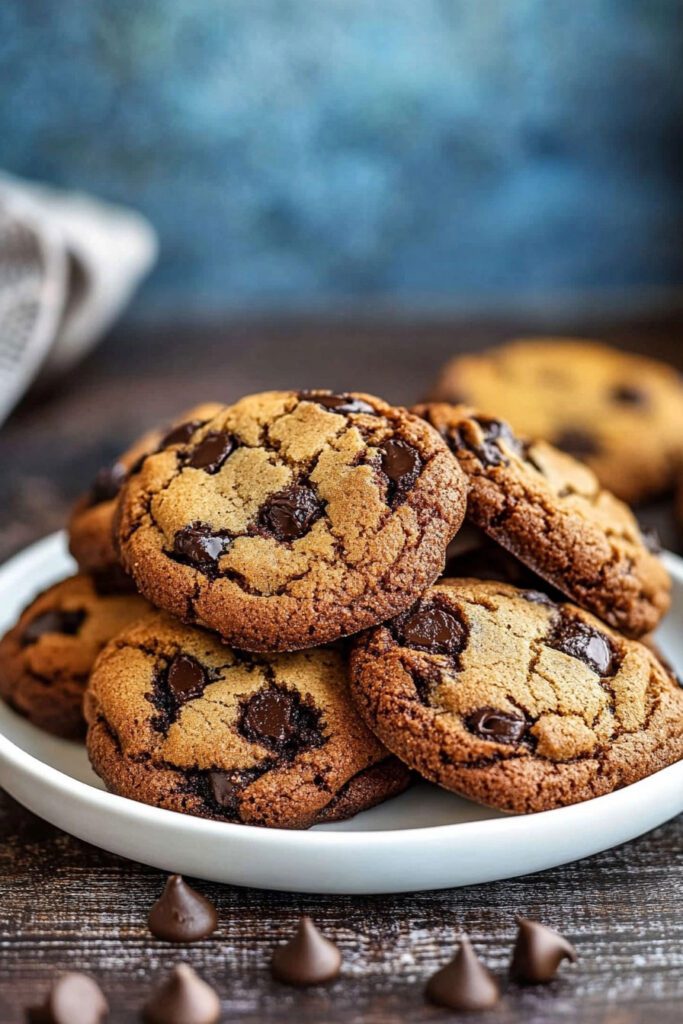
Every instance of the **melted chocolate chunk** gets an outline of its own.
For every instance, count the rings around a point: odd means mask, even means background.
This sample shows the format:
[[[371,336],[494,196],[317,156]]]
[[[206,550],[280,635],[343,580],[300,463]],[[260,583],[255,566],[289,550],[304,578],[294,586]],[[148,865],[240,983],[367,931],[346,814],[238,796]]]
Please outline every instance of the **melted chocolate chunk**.
[[[520,456],[524,456],[524,447],[507,423],[493,418],[485,417],[477,417],[472,420],[480,427],[481,439],[475,442],[473,438],[464,434],[460,429],[450,433],[448,440],[451,448],[455,449],[464,447],[473,453],[485,467],[490,467],[501,465],[508,465],[509,461],[501,449],[500,445],[503,441],[507,448]]]
[[[484,707],[473,712],[466,718],[466,726],[472,732],[486,740],[506,744],[516,744],[521,741],[527,729],[527,719],[488,707]]]
[[[243,792],[249,785],[260,777],[271,765],[267,763],[250,769],[232,771],[216,770],[209,771],[205,775],[205,795],[209,804],[220,814],[239,820],[239,808],[240,798]]]
[[[201,696],[208,681],[208,676],[202,665],[194,658],[185,654],[179,654],[174,657],[169,666],[166,676],[166,683],[177,705],[181,705],[187,701]]]
[[[422,460],[416,449],[404,441],[392,439],[385,442],[381,450],[381,469],[389,481],[388,496],[390,505],[403,498],[416,482],[422,467]]]
[[[238,726],[239,732],[249,741],[259,744],[276,753],[292,756],[302,749],[320,746],[323,739],[320,724],[321,712],[303,702],[299,694],[272,687],[258,692],[244,702]]]
[[[621,384],[613,388],[610,392],[610,398],[616,403],[625,405],[642,406],[648,404],[648,397],[647,393],[637,386],[626,384]]]
[[[193,468],[201,469],[210,474],[215,474],[221,467],[235,448],[235,440],[228,432],[215,432],[209,434],[193,449],[187,464]]]
[[[260,516],[260,526],[280,541],[293,541],[307,533],[313,524],[323,514],[323,507],[314,489],[303,485],[294,485],[289,488],[270,497],[262,508]]]
[[[50,610],[39,615],[29,622],[23,632],[21,640],[24,646],[34,643],[41,637],[47,634],[58,634],[74,636],[78,633],[87,615],[85,611],[80,609],[71,611],[63,610]]]
[[[576,618],[562,614],[552,634],[545,643],[550,647],[582,661],[600,676],[613,676],[618,669],[620,659],[609,638],[598,630]]]
[[[111,465],[102,469],[97,473],[90,492],[90,504],[93,506],[115,499],[127,477],[126,467],[120,462],[116,461]]]
[[[320,394],[308,391],[299,392],[299,398],[306,401],[314,402],[326,409],[339,414],[361,414],[377,415],[375,409],[368,403],[349,395],[325,394]]]
[[[528,602],[553,607],[555,603],[548,594],[534,589],[528,589],[520,592],[521,597]]]
[[[601,449],[597,438],[589,432],[580,428],[567,428],[559,433],[554,440],[555,446],[565,452],[579,459],[588,456],[593,456],[599,454]]]
[[[218,559],[226,550],[229,544],[229,538],[212,532],[207,524],[196,522],[178,531],[174,538],[174,551],[176,555],[190,564],[205,571],[216,568]]]
[[[159,445],[159,450],[175,445],[179,445],[186,444],[190,439],[195,431],[204,424],[199,420],[191,420],[183,423],[171,429],[164,437]]]
[[[418,609],[401,617],[397,622],[397,631],[400,642],[405,645],[430,652],[455,655],[461,653],[467,643],[468,633],[466,626],[452,613],[435,606],[431,606]]]

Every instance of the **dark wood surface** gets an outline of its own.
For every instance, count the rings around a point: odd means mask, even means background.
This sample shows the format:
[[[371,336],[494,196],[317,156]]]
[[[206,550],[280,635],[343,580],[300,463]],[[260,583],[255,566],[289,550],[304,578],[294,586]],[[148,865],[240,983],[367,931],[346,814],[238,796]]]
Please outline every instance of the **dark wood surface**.
[[[521,879],[444,892],[370,898],[296,896],[196,883],[220,907],[220,929],[212,939],[179,950],[152,939],[145,927],[146,912],[164,884],[161,872],[101,852],[38,820],[4,794],[0,796],[0,1022],[22,1020],[23,1008],[41,998],[55,972],[79,968],[96,974],[110,1000],[113,1022],[134,1021],[155,977],[179,958],[190,962],[220,991],[226,1021],[384,1022],[453,1019],[423,1001],[424,978],[449,956],[460,930],[468,931],[476,948],[492,968],[504,976],[515,929],[514,913],[526,913],[560,929],[575,943],[581,960],[550,986],[535,990],[508,989],[501,1007],[483,1018],[493,1023],[568,1021],[592,1024],[681,1021],[683,990],[683,928],[678,901],[683,895],[683,821],[682,817],[632,843],[581,862]],[[127,331],[115,336],[49,394],[31,398],[0,432],[0,554],[2,558],[62,524],[70,503],[100,465],[143,429],[200,399],[231,399],[251,390],[289,385],[365,389],[405,403],[422,394],[440,361],[459,348],[478,346],[532,326],[536,332],[552,325],[539,320],[531,324],[508,320],[475,324],[325,321],[247,322],[220,328]],[[299,913],[308,912],[345,951],[344,976],[329,989],[298,992],[272,982],[268,970],[270,951],[292,931]],[[681,317],[564,324],[565,330],[596,331],[628,347],[659,354],[681,365]],[[669,546],[679,545],[669,506],[644,512],[644,519],[657,522]]]

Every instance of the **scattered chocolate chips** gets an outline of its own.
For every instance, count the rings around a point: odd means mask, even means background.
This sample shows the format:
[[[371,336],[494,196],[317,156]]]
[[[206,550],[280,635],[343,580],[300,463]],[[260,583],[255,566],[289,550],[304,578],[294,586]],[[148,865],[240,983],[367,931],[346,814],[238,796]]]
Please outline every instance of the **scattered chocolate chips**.
[[[429,1000],[437,1005],[450,1009],[464,1012],[483,1011],[496,1005],[500,998],[500,987],[495,977],[481,962],[472,948],[467,936],[463,935],[458,950],[452,960],[430,978],[426,987],[426,995]]]
[[[401,616],[396,623],[396,628],[400,642],[408,646],[434,653],[459,654],[467,644],[468,632],[466,626],[452,613],[436,606],[427,606]]]
[[[555,446],[565,452],[579,459],[588,456],[594,456],[600,453],[601,447],[596,437],[586,430],[579,428],[565,428],[554,439]]]
[[[43,1005],[29,1010],[29,1020],[37,1024],[98,1024],[106,1018],[109,1007],[101,990],[95,981],[88,975],[77,972],[69,972],[56,979]]]
[[[322,514],[323,507],[315,491],[310,487],[303,485],[295,485],[271,496],[260,510],[260,526],[280,541],[292,541],[302,537]]]
[[[121,462],[117,461],[108,466],[103,468],[97,473],[90,492],[90,504],[93,506],[115,499],[127,477],[127,469]]]
[[[299,694],[271,687],[254,694],[243,703],[238,729],[245,738],[280,754],[292,755],[304,748],[311,748],[321,746],[323,739],[320,722],[321,711],[304,703]]]
[[[621,384],[612,388],[610,392],[610,397],[612,401],[618,404],[637,406],[645,406],[648,402],[648,395],[643,389],[637,386],[626,384]]]
[[[196,522],[183,528],[176,533],[174,539],[174,551],[176,555],[198,568],[205,570],[215,569],[217,561],[226,550],[229,544],[229,538],[212,532],[211,528],[207,524]]]
[[[527,722],[525,718],[517,716],[488,707],[484,707],[476,710],[467,716],[465,723],[469,730],[483,739],[494,742],[513,745],[519,743],[524,736],[527,729]]]
[[[169,666],[166,675],[166,683],[177,705],[181,705],[187,701],[201,696],[208,681],[207,674],[201,664],[194,658],[185,654],[179,654],[174,657]]]
[[[602,677],[614,675],[618,668],[620,659],[609,638],[595,628],[572,616],[562,614],[558,619],[553,632],[546,642],[548,646],[584,662],[591,669]]]
[[[181,963],[175,965],[170,975],[153,993],[143,1009],[143,1017],[146,1024],[216,1024],[220,1017],[220,1001],[216,993],[207,983],[203,981],[189,965]]]
[[[203,421],[196,420],[187,421],[171,429],[165,436],[160,443],[159,450],[175,445],[179,445],[186,444],[190,439],[195,431],[203,425]]]
[[[37,616],[28,623],[22,634],[21,641],[24,646],[34,643],[41,637],[47,634],[59,634],[71,636],[76,636],[86,618],[87,613],[83,609],[73,610],[60,610],[56,609],[47,611]]]
[[[342,961],[341,953],[337,946],[324,937],[316,927],[310,917],[304,915],[299,921],[296,934],[291,940],[274,951],[271,963],[272,974],[278,980],[287,984],[297,986],[307,986],[323,984],[333,980],[339,975]]]
[[[331,393],[327,394],[308,391],[301,391],[298,396],[301,400],[314,402],[326,409],[339,414],[361,414],[377,415],[376,411],[369,403],[346,394],[340,395]]]
[[[402,499],[415,483],[420,473],[422,466],[422,460],[416,449],[406,442],[396,439],[390,439],[384,443],[381,449],[381,469],[389,481],[388,498],[390,505]]]
[[[564,937],[554,930],[537,922],[517,916],[518,930],[510,967],[510,975],[515,981],[526,984],[546,983],[553,979],[562,960],[566,959],[573,963],[577,958],[575,949]]]
[[[201,469],[210,474],[215,474],[222,466],[235,448],[235,441],[232,435],[226,432],[215,432],[208,434],[198,443],[189,456],[188,465],[193,468]]]
[[[148,927],[154,936],[165,941],[180,943],[190,943],[205,938],[214,932],[218,923],[217,913],[213,904],[202,895],[189,886],[179,874],[174,874],[168,878],[162,894],[152,907],[148,919]]]

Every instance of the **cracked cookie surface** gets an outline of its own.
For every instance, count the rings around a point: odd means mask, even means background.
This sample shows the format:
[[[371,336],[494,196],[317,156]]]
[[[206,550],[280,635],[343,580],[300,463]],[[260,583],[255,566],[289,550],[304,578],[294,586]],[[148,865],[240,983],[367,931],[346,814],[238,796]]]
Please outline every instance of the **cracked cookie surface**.
[[[113,521],[119,492],[129,475],[139,469],[145,456],[163,444],[180,443],[192,429],[196,429],[219,412],[222,407],[219,403],[205,403],[188,410],[163,427],[150,430],[132,444],[122,455],[100,470],[87,493],[78,500],[71,514],[68,526],[70,552],[83,572],[106,574],[111,577],[119,576],[123,590],[126,582],[119,565],[112,534]]]
[[[133,625],[106,648],[98,660],[86,695],[85,711],[89,726],[87,743],[92,765],[112,791],[139,801],[202,817],[274,827],[299,828],[348,816],[401,792],[409,784],[410,771],[387,751],[362,722],[348,693],[346,658],[340,649],[325,648],[285,654],[255,655],[232,650],[205,630],[183,625],[164,613],[156,613]]]
[[[351,656],[351,690],[364,718],[388,748],[431,781],[483,803],[509,812],[534,812],[593,798],[636,781],[683,757],[683,690],[642,643],[624,638],[581,609],[567,603],[558,604],[543,594],[492,581],[444,580],[429,589],[410,611],[356,639]]]
[[[374,624],[408,606],[443,570],[447,545],[462,523],[466,496],[466,479],[439,435],[422,420],[369,395],[287,391],[250,396],[225,409],[181,444],[150,455],[122,490],[116,529],[122,562],[149,600],[185,621],[208,626],[236,646],[248,650],[291,650],[325,643]]]
[[[459,356],[445,365],[432,392],[431,400],[469,405],[510,422],[515,430],[525,436],[544,439],[591,466],[604,486],[630,504],[656,495],[671,487],[683,455],[683,382],[674,368],[640,355],[629,354],[596,342],[569,338],[518,339],[483,353]]]
[[[93,579],[85,575],[77,575],[54,585],[35,598],[24,611],[16,624],[0,641],[0,695],[12,707],[42,729],[65,738],[78,739],[85,735],[85,724],[82,712],[82,699],[89,674],[99,652],[116,633],[150,610],[149,604],[138,596],[101,592]]]
[[[592,470],[542,441],[527,442],[519,439],[505,422],[473,412],[467,407],[435,403],[415,408],[442,434],[469,479],[468,517],[489,535],[556,588],[612,626],[634,637],[653,631],[670,604],[670,579],[660,559],[649,549],[629,508],[600,486]]]

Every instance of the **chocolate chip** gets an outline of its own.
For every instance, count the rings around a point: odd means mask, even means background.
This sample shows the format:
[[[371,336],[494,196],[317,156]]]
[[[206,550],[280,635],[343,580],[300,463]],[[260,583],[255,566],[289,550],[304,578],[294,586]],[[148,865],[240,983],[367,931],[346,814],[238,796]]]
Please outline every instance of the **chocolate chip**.
[[[567,959],[572,962],[577,961],[576,952],[571,944],[564,937],[554,930],[534,921],[517,916],[518,930],[510,967],[510,975],[515,981],[525,984],[547,983],[553,979],[562,960]]]
[[[201,664],[191,656],[184,654],[178,654],[171,662],[166,675],[166,682],[177,704],[181,705],[187,701],[201,696],[208,681],[207,675]]]
[[[207,983],[203,981],[189,965],[181,963],[175,965],[170,975],[154,992],[143,1008],[143,1018],[146,1024],[216,1024],[221,1014],[220,1001],[216,993]]]
[[[127,477],[126,467],[120,462],[116,461],[111,465],[102,469],[97,473],[90,492],[90,504],[93,506],[115,499]]]
[[[261,528],[269,532],[279,541],[292,541],[303,536],[323,513],[323,507],[314,489],[303,485],[294,485],[270,497],[261,509],[260,518]]]
[[[176,533],[174,539],[174,553],[198,568],[205,569],[215,569],[217,561],[222,554],[226,551],[229,544],[229,538],[222,535],[213,533],[208,524],[197,522],[183,528]]]
[[[209,900],[189,886],[179,874],[169,876],[162,894],[152,907],[148,919],[148,927],[154,936],[165,941],[180,943],[194,942],[207,937],[215,931],[218,923],[216,908]]]
[[[92,978],[79,972],[67,972],[56,980],[43,1006],[32,1008],[29,1012],[29,1020],[43,1024],[98,1024],[106,1018],[109,1008],[106,1000],[100,988]]]
[[[376,411],[369,403],[349,395],[326,394],[308,391],[301,391],[298,396],[301,400],[313,402],[333,412],[341,414],[364,414],[377,415]]]
[[[396,439],[390,439],[384,443],[381,449],[381,469],[389,481],[388,496],[390,504],[403,497],[411,489],[418,477],[422,467],[422,460],[417,450],[406,442]]]
[[[235,441],[231,434],[224,432],[215,432],[208,434],[194,449],[189,458],[188,463],[192,468],[201,469],[210,474],[216,473],[224,463],[235,447]]]
[[[239,804],[239,797],[243,788],[241,781],[234,780],[229,773],[222,771],[211,771],[208,775],[208,780],[211,796],[221,809],[232,815],[237,812]]]
[[[612,388],[610,392],[610,398],[615,402],[619,404],[639,406],[645,406],[648,402],[648,397],[647,393],[637,386],[626,384],[621,384]]]
[[[465,625],[452,613],[435,606],[429,606],[410,613],[397,620],[397,631],[400,641],[405,645],[434,653],[457,654],[463,650],[467,641],[468,632]]]
[[[551,607],[555,606],[555,603],[548,594],[534,589],[528,589],[526,590],[520,591],[520,596],[528,602]]]
[[[600,453],[601,447],[596,437],[591,433],[580,428],[567,428],[559,433],[554,440],[555,446],[565,452],[579,459],[588,456],[594,456]]]
[[[200,428],[205,421],[197,420],[191,420],[174,427],[165,435],[159,445],[159,450],[175,445],[182,445],[188,442],[196,430]]]
[[[459,948],[453,959],[430,978],[426,987],[426,997],[436,1005],[463,1012],[481,1011],[493,1007],[500,1000],[500,986],[495,978],[479,959],[472,948],[466,935],[463,934]]]
[[[22,634],[22,645],[28,645],[34,643],[41,637],[47,634],[58,634],[74,636],[78,633],[86,617],[86,612],[80,609],[71,611],[63,610],[50,610],[39,615],[29,622]]]
[[[526,719],[488,707],[484,707],[473,712],[466,718],[466,725],[470,731],[489,741],[506,744],[518,744],[526,733],[527,725]]]
[[[278,753],[292,755],[301,749],[320,746],[322,739],[320,724],[321,713],[303,702],[299,694],[271,687],[257,692],[243,703],[238,729],[245,738]]]
[[[472,452],[486,468],[501,465],[508,465],[509,460],[500,447],[502,441],[508,450],[520,456],[524,456],[524,447],[521,441],[517,438],[508,424],[503,421],[492,418],[481,417],[472,417],[472,422],[478,426],[481,437],[477,437],[467,422],[462,429],[453,431],[449,435],[447,439],[451,449],[465,448]]]
[[[549,647],[562,652],[583,662],[600,676],[612,676],[617,671],[620,659],[609,638],[593,627],[572,616],[561,615],[551,635],[546,642]]]
[[[323,984],[331,981],[339,975],[342,958],[339,948],[324,937],[316,927],[310,917],[305,916],[300,918],[295,936],[288,942],[280,946],[274,951],[271,963],[271,969],[274,977],[283,983],[300,987]]]

